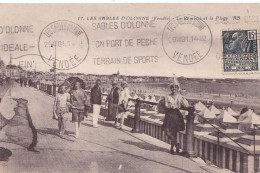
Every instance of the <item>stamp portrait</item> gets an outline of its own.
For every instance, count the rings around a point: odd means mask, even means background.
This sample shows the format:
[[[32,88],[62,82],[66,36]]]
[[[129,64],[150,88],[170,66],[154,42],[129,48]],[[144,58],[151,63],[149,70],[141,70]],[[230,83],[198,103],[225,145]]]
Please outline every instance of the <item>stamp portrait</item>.
[[[229,72],[254,71],[258,71],[258,58],[257,37],[257,30],[236,30],[234,31],[222,31],[223,43],[223,58],[224,72]]]

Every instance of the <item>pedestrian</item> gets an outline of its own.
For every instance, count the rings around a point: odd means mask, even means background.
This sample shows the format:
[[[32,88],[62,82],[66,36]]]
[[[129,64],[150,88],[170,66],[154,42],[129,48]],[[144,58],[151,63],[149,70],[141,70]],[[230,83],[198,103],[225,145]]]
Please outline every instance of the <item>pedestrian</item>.
[[[91,96],[90,101],[92,105],[93,109],[92,119],[93,125],[93,127],[97,128],[98,126],[99,128],[98,123],[98,117],[100,112],[101,102],[101,95],[102,97],[101,89],[100,84],[101,86],[101,81],[102,80],[98,79],[97,78],[96,83],[92,89],[91,90]]]
[[[25,88],[27,85],[27,79],[28,78],[24,77],[23,81],[24,83]]]
[[[79,130],[81,122],[82,121],[84,120],[84,116],[85,106],[86,96],[84,91],[81,87],[81,84],[78,82],[76,82],[72,91],[71,90],[71,95],[70,99],[71,103],[72,117],[72,121],[75,125],[75,138],[78,138],[79,136]]]
[[[128,100],[130,96],[129,91],[129,89],[127,87],[127,82],[123,81],[121,84],[122,89],[121,90],[119,100],[119,104],[118,111],[119,115],[118,115],[120,119],[120,124],[119,128],[122,129],[124,129],[124,120],[127,116],[128,108]],[[117,126],[117,122],[116,120],[116,124]]]
[[[108,103],[108,115],[106,119],[106,121],[115,121],[116,117],[116,116],[118,113],[118,106],[120,93],[120,89],[117,85],[117,82],[113,80],[112,81],[112,87],[110,92],[108,96],[107,97],[106,103],[107,101]]]
[[[23,78],[22,76],[19,80],[21,88],[23,85]]]
[[[177,142],[177,132],[185,130],[185,125],[183,116],[180,111],[180,107],[187,109],[189,108],[189,104],[187,100],[181,95],[180,90],[181,90],[180,85],[176,77],[173,82],[170,86],[171,94],[170,94],[166,96],[164,101],[165,113],[165,117],[163,122],[162,129],[166,134],[171,141],[171,145],[170,152],[172,154],[174,154],[173,148],[175,145],[176,151],[176,153],[179,154],[179,145]]]
[[[32,80],[33,79],[29,78],[28,83],[29,87],[33,86],[32,85]]]
[[[89,92],[85,90],[85,95],[86,97],[85,104],[84,115],[86,119],[91,111],[90,95],[90,93]]]
[[[58,93],[55,98],[53,110],[54,118],[59,120],[58,121],[59,134],[61,138],[64,138],[65,130],[66,126],[66,122],[68,119],[69,109],[70,101],[70,97],[69,93],[66,92],[66,87],[63,85],[61,85],[58,91]]]

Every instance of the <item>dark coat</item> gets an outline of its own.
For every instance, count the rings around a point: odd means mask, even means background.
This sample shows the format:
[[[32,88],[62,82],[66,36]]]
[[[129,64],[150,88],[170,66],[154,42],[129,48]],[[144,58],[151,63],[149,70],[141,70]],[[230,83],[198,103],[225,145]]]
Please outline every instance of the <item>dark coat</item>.
[[[118,104],[119,100],[120,90],[120,88],[116,87],[114,88],[112,88],[108,97],[110,98],[108,98],[109,102],[107,103],[112,104],[110,103],[114,104]]]
[[[101,105],[101,97],[102,95],[100,86],[99,89],[97,85],[95,85],[91,90],[91,96],[90,100],[91,104],[96,104]]]

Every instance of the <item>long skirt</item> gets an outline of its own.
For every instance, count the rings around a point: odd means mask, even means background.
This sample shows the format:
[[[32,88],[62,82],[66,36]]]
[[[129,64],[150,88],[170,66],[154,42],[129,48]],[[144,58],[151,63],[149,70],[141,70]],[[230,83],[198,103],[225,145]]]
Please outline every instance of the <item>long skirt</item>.
[[[185,130],[185,125],[183,116],[179,110],[180,109],[166,109],[166,112],[164,120],[162,127],[162,130],[165,131],[170,132],[172,136],[176,136],[177,134],[177,132]]]
[[[118,105],[116,104],[111,104],[113,103],[109,104],[109,108],[107,109],[109,109],[108,113],[109,111],[107,118],[108,120],[113,121],[116,119],[116,115],[118,112]]]

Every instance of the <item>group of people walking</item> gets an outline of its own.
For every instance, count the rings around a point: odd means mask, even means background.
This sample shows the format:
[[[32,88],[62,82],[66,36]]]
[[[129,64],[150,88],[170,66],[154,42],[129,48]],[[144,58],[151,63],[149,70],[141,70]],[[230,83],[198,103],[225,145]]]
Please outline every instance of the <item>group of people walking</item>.
[[[65,129],[65,123],[68,118],[68,113],[72,111],[72,120],[75,124],[75,138],[79,138],[79,129],[81,121],[83,121],[85,115],[90,111],[89,107],[93,109],[92,120],[92,124],[94,128],[98,128],[98,118],[100,111],[102,99],[101,85],[101,81],[97,80],[89,95],[81,88],[81,84],[78,82],[75,83],[75,87],[73,89],[70,93],[66,92],[66,87],[63,85],[60,87],[59,92],[55,99],[54,106],[54,115],[58,120],[58,124],[60,136],[63,137]],[[174,154],[179,152],[179,145],[177,142],[177,132],[185,130],[185,126],[184,119],[179,109],[184,109],[190,112],[194,112],[194,109],[188,102],[180,93],[181,88],[177,78],[175,78],[170,86],[171,93],[158,103],[158,110],[165,112],[165,117],[163,122],[162,129],[164,131],[171,141],[170,153]],[[121,86],[117,81],[112,81],[112,87],[107,97],[106,103],[108,103],[108,113],[106,119],[108,121],[114,121],[114,126],[118,128],[124,128],[124,120],[127,116],[128,106],[130,94],[125,81],[121,82]],[[175,146],[175,152],[173,149]]]
[[[59,88],[58,93],[55,98],[53,109],[53,118],[58,120],[59,135],[63,138],[65,132],[66,122],[69,118],[69,112],[73,113],[72,114],[72,121],[75,125],[75,138],[79,138],[79,130],[81,122],[84,120],[84,116],[88,116],[89,112],[92,112],[92,124],[94,128],[99,127],[98,122],[98,117],[100,112],[102,101],[101,80],[100,82],[99,78],[94,86],[91,90],[90,94],[83,90],[80,82],[76,82],[73,89],[69,92],[65,85],[61,85]],[[124,120],[127,115],[126,112],[127,112],[129,95],[129,91],[127,87],[127,83],[125,81],[121,82],[121,88],[116,81],[112,81],[112,88],[110,93],[107,98],[106,103],[107,101],[109,106],[108,112],[108,116],[106,120],[111,121],[115,121],[115,126],[119,128],[123,128]],[[120,125],[118,125],[118,117],[120,120]]]
[[[26,77],[21,77],[19,80],[20,86],[23,87],[23,86],[26,87],[28,85],[30,88],[32,86],[33,82],[31,78],[27,79]]]

